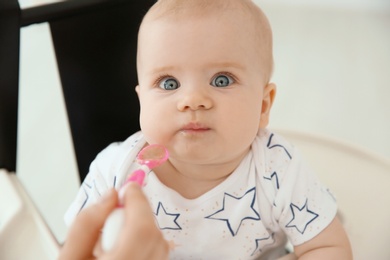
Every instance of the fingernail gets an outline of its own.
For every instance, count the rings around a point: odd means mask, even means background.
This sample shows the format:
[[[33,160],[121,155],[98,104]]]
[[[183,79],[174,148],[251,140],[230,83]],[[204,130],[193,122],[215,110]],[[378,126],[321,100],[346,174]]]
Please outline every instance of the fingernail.
[[[118,193],[119,203],[120,205],[124,205],[124,199],[126,191],[127,190],[129,186],[138,187],[140,187],[138,183],[136,182],[130,182],[132,181],[125,183],[125,185],[121,187],[121,188]]]

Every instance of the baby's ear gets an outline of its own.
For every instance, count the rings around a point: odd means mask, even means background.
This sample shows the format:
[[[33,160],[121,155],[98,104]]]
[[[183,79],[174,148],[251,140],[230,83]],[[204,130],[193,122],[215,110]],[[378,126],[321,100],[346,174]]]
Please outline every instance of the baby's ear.
[[[265,128],[268,124],[269,123],[270,111],[272,107],[276,93],[276,86],[274,83],[270,83],[264,87],[263,93],[262,108],[260,122],[259,127],[261,128]]]

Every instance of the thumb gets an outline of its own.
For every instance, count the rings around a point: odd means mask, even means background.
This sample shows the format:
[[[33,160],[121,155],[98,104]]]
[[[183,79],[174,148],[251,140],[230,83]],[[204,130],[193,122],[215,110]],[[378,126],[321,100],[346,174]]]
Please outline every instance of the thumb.
[[[108,216],[116,206],[118,202],[117,192],[113,189],[111,189],[103,196],[99,202],[86,208],[81,211],[74,221],[70,229],[65,243],[60,253],[59,259],[88,259],[93,257],[93,250],[100,236],[101,230]]]

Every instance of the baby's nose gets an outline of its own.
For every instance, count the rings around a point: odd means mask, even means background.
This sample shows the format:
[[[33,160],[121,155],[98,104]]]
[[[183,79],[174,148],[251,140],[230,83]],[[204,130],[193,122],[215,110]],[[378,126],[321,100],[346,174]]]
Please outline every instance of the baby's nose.
[[[191,88],[193,89],[188,89],[184,91],[177,105],[178,111],[193,110],[193,111],[202,109],[206,110],[211,108],[212,106],[212,100],[207,90],[200,88]]]

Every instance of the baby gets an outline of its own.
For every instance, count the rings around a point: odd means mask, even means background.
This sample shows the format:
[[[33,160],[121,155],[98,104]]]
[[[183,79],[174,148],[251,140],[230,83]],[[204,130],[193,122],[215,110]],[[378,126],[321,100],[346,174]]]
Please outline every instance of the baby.
[[[139,167],[135,158],[140,149],[149,144],[162,144],[169,150],[170,156],[168,161],[151,172],[144,190],[154,211],[157,224],[164,236],[172,245],[170,259],[276,259],[286,254],[285,245],[288,240],[294,247],[294,255],[300,259],[352,259],[348,238],[336,215],[337,207],[334,198],[329,191],[304,164],[298,151],[280,136],[267,130],[272,105],[275,97],[276,87],[270,80],[273,68],[271,28],[264,13],[250,0],[160,0],[146,14],[139,31],[137,62],[139,84],[136,88],[141,107],[140,122],[142,130],[121,143],[112,144],[100,153],[94,161],[75,201],[67,212],[66,218],[69,223],[81,209],[94,202],[110,187],[120,188],[129,174]]]

